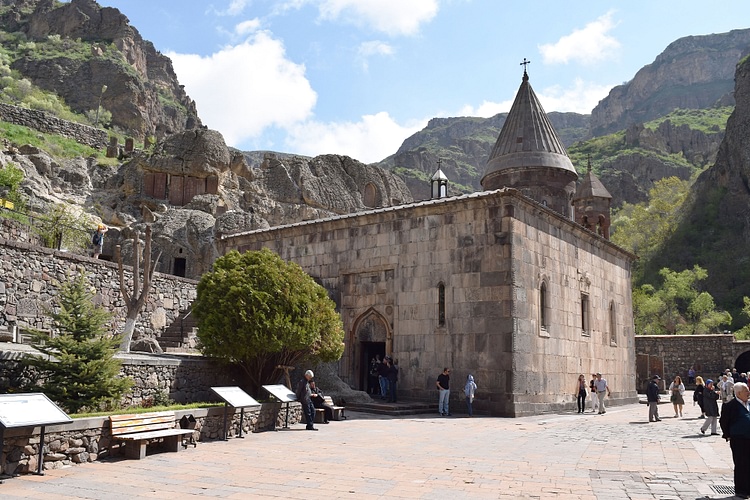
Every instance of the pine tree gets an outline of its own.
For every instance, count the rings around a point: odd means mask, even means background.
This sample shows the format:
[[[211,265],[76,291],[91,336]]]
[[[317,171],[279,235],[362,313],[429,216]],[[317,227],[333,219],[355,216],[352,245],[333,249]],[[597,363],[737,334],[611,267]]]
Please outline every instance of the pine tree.
[[[93,294],[90,290],[85,275],[81,275],[62,284],[57,303],[57,310],[48,312],[57,335],[52,337],[43,332],[34,332],[32,346],[44,356],[32,355],[26,357],[28,364],[38,369],[43,393],[73,414],[83,409],[97,409],[104,403],[116,401],[130,388],[131,380],[120,377],[121,362],[114,357],[120,342],[119,336],[108,336],[106,327],[112,317],[107,311],[93,303]]]

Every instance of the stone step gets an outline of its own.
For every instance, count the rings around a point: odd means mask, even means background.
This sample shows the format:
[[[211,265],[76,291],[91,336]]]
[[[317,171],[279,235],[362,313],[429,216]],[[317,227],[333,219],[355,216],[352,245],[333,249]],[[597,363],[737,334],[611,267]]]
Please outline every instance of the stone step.
[[[433,413],[437,413],[438,406],[437,403],[432,403],[408,401],[393,403],[375,401],[371,403],[347,403],[346,407],[348,411],[385,415],[397,416],[410,415]]]

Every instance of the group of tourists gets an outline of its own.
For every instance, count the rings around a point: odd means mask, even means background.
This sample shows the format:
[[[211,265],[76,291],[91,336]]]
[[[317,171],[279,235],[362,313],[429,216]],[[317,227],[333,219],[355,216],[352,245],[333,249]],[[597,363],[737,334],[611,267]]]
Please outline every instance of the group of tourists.
[[[577,402],[578,414],[585,414],[587,394],[590,393],[591,397],[591,411],[600,414],[606,413],[605,400],[605,396],[610,396],[611,392],[607,381],[600,372],[591,375],[591,378],[587,385],[585,376],[583,374],[579,375],[574,392]]]
[[[698,431],[704,435],[710,426],[712,436],[720,435],[729,442],[734,464],[735,497],[750,499],[750,408],[748,401],[750,394],[747,383],[747,374],[726,369],[719,377],[716,383],[711,379],[705,380],[694,372],[688,376],[694,379],[696,385],[693,395],[694,403],[698,405],[701,412],[700,419],[706,419]],[[649,422],[659,422],[658,405],[660,399],[659,376],[654,374],[647,388],[647,399],[649,407]],[[675,418],[683,416],[685,386],[680,377],[676,376],[667,389],[675,412]],[[722,400],[721,411],[718,401]],[[717,432],[720,426],[721,433]]]
[[[380,355],[377,355],[371,359],[368,375],[368,393],[372,395],[379,395],[381,400],[385,400],[393,403],[397,402],[397,387],[399,371],[398,361],[387,355],[381,360]]]

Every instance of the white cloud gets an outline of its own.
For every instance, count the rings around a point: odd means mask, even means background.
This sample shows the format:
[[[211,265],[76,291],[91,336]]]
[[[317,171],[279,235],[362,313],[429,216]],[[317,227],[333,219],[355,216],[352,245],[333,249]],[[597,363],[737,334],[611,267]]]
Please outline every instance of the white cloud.
[[[325,123],[310,121],[290,127],[286,142],[289,149],[303,155],[314,156],[322,154],[335,154],[346,155],[365,163],[370,163],[379,161],[396,152],[406,138],[427,126],[427,119],[412,122],[401,126],[386,111],[372,115],[365,115],[357,122]]]
[[[261,24],[258,18],[247,20],[239,23],[235,26],[234,31],[235,34],[241,36],[245,36],[259,30]]]
[[[422,24],[431,21],[438,12],[438,0],[321,0],[318,7],[321,19],[326,20],[339,20],[359,26],[366,26],[392,36],[417,34]]]
[[[224,9],[218,9],[212,5],[209,7],[209,11],[217,15],[222,16],[234,16],[240,14],[250,2],[250,0],[231,0],[228,7]]]
[[[602,98],[603,99],[615,85],[601,85],[589,82],[585,82],[581,79],[577,77],[572,88],[563,88],[559,86],[554,86],[543,89],[541,92],[537,92],[537,96],[546,112],[556,111],[561,112],[573,112],[585,114],[589,114]]]
[[[477,108],[470,105],[463,106],[457,115],[458,116],[490,117],[500,113],[509,111],[513,102],[512,100],[500,102],[494,102],[484,100]]]
[[[601,85],[590,82],[586,82],[578,77],[571,88],[564,88],[558,85],[546,88],[539,92],[534,91],[546,112],[574,112],[584,114],[589,114],[602,98],[607,96],[614,85]],[[500,102],[484,101],[478,106],[466,105],[461,109],[456,116],[463,116],[490,117],[500,113],[509,112],[514,100]]]
[[[554,64],[567,63],[571,61],[577,61],[584,64],[591,64],[608,59],[619,49],[620,44],[615,38],[608,34],[616,25],[612,19],[614,12],[610,11],[587,25],[583,29],[575,30],[570,34],[562,37],[554,44],[545,44],[538,47],[542,55],[544,64]]]
[[[394,54],[394,48],[389,44],[381,41],[375,40],[361,43],[357,51],[357,60],[361,62],[363,68],[366,72],[368,68],[368,61],[370,57],[379,55],[382,56],[389,56]]]
[[[269,33],[260,31],[241,44],[226,47],[220,51],[208,56],[172,53],[166,55],[171,58],[180,82],[185,85],[187,93],[196,101],[200,117],[207,126],[220,131],[228,144],[235,145],[247,139],[257,138],[268,126],[287,127],[310,118],[318,96],[305,76],[305,67],[287,59],[283,44],[271,37]]]

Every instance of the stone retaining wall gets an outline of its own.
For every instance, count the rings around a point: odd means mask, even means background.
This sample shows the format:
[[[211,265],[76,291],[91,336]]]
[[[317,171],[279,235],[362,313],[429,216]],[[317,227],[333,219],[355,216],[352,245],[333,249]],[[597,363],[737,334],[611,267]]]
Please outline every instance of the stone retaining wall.
[[[106,148],[108,141],[108,135],[106,131],[78,123],[65,120],[43,111],[28,109],[0,103],[0,120],[18,125],[25,126],[45,133],[64,136],[73,139],[77,142],[98,149]]]
[[[27,329],[51,330],[51,320],[45,312],[59,291],[59,284],[83,272],[87,273],[89,281],[96,292],[95,301],[113,314],[111,331],[119,333],[124,325],[126,308],[120,292],[117,264],[42,247],[19,241],[13,241],[0,237],[0,327],[17,326],[20,330]],[[140,314],[136,326],[136,335],[157,339],[165,329],[190,307],[196,296],[197,281],[166,274],[154,273],[149,299]],[[126,283],[132,283],[131,266],[124,266]]]
[[[130,378],[135,382],[131,392],[122,402],[123,406],[138,406],[151,403],[167,395],[170,400],[180,403],[215,401],[217,396],[209,388],[218,386],[237,385],[227,367],[212,359],[195,356],[153,355],[129,353],[117,355],[123,362],[121,374]]]
[[[121,375],[133,379],[133,388],[121,401],[122,407],[149,405],[167,398],[173,402],[186,403],[216,401],[216,396],[209,388],[217,386],[238,385],[227,367],[212,359],[197,356],[157,355],[131,353],[116,355],[122,362]],[[16,392],[30,381],[36,379],[31,372],[27,371],[23,362],[24,355],[35,353],[30,347],[20,351],[2,347],[10,345],[0,343],[0,393]]]
[[[4,239],[9,241],[26,243],[39,246],[42,246],[42,240],[39,235],[30,230],[30,227],[12,219],[0,218],[0,239]]]
[[[69,465],[96,461],[119,453],[120,444],[112,440],[108,417],[76,418],[71,424],[50,426],[46,427],[43,445],[44,459],[43,470],[57,469]],[[27,428],[12,428],[5,431],[3,451],[0,461],[0,472],[10,475],[37,471],[41,431],[41,427]],[[289,425],[298,423],[301,418],[301,408],[299,403],[290,403],[288,407],[289,414],[287,422],[287,406],[280,403],[264,403],[259,407],[244,409],[243,424],[243,434],[268,430],[284,426],[286,421]],[[181,410],[175,412],[175,427],[179,427],[179,421],[183,416],[192,414],[196,420],[194,438],[199,441],[221,439],[224,427],[224,407]],[[237,436],[240,425],[240,410],[229,408],[231,419],[227,426],[230,436]]]
[[[734,335],[718,335],[635,335],[635,351],[637,357],[650,359],[642,362],[649,369],[639,367],[639,389],[643,390],[646,382],[650,376],[656,374],[664,378],[667,384],[677,375],[687,382],[687,373],[691,366],[695,367],[696,374],[704,378],[714,378],[727,368],[737,367],[741,372],[744,366],[736,366],[740,356],[750,349],[750,343],[735,340]],[[657,368],[663,365],[663,369],[660,374]]]

